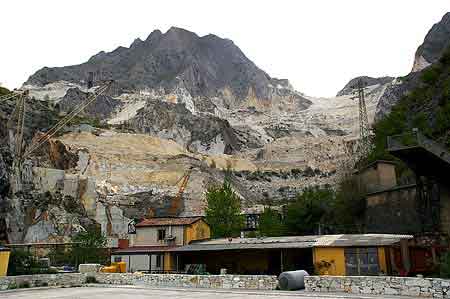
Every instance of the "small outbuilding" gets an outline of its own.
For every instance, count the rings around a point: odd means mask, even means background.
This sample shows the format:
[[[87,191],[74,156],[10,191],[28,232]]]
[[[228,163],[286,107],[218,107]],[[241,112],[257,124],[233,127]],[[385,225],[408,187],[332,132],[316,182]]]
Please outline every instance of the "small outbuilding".
[[[282,272],[301,269],[313,273],[324,275],[375,275],[396,273],[400,272],[405,263],[409,263],[408,246],[408,240],[414,237],[409,235],[361,234],[357,235],[334,235],[278,237],[262,238],[239,238],[219,239],[196,242],[170,250],[179,262],[179,269],[183,269],[188,264],[202,264],[206,266],[206,271],[215,274],[220,273],[220,269],[226,268],[228,273],[249,274],[268,274],[277,275]]]

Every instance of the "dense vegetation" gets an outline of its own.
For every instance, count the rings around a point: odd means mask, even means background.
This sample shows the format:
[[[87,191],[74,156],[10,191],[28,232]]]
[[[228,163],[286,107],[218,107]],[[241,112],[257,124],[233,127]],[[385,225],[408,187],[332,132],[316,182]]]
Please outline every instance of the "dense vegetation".
[[[365,204],[363,194],[359,189],[358,185],[354,179],[350,178],[342,181],[336,191],[328,187],[315,187],[307,189],[302,193],[298,195],[296,201],[287,205],[284,219],[285,231],[291,235],[303,235],[324,233],[328,234],[341,233],[357,233],[362,231],[362,227]]]
[[[393,159],[386,151],[386,140],[388,136],[410,132],[412,128],[418,128],[421,133],[444,144],[450,150],[450,49],[448,49],[438,62],[429,67],[422,72],[419,85],[411,92],[400,100],[392,109],[391,113],[374,125],[374,148],[368,158],[369,161],[380,159]]]
[[[96,230],[89,230],[87,231],[78,233],[72,240],[75,244],[70,248],[60,247],[56,247],[50,252],[49,256],[52,264],[61,266],[66,265],[72,265],[76,267],[80,264],[85,263],[98,263],[103,265],[108,263],[108,258],[107,241],[106,237]]]
[[[258,226],[258,231],[249,235],[251,237],[259,236],[272,237],[287,235],[309,235],[323,233],[355,233],[362,232],[365,203],[363,195],[353,178],[343,180],[339,185],[339,189],[335,190],[330,187],[313,187],[305,190],[297,196],[296,200],[288,204],[281,210],[267,207],[260,216]],[[213,238],[238,236],[240,231],[244,228],[244,219],[240,212],[240,200],[226,180],[222,186],[210,188],[207,193],[206,220],[211,227]]]

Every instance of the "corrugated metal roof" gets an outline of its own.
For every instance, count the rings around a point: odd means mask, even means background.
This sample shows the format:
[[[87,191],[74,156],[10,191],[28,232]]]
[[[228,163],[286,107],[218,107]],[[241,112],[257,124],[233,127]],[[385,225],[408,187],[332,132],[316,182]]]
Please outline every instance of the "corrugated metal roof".
[[[339,247],[362,246],[386,246],[394,244],[398,242],[403,239],[411,239],[414,237],[411,235],[406,235],[384,234],[345,234],[341,235],[328,235],[320,236],[317,240],[315,247]]]
[[[377,246],[388,246],[397,243],[403,239],[411,239],[414,237],[410,235],[369,234],[364,234],[352,235],[331,235],[309,236],[276,237],[266,238],[244,238],[222,239],[217,239],[197,242],[183,247],[175,248],[171,251],[181,252],[186,251],[207,251],[230,250],[261,249],[277,249],[300,248],[323,247],[328,247]]]
[[[156,252],[165,252],[170,251],[179,247],[180,246],[135,246],[131,247],[118,249],[113,250],[112,254],[135,254],[139,253]]]
[[[272,243],[250,244],[252,243],[238,244],[234,243],[228,244],[216,244],[210,245],[198,244],[194,244],[188,245],[171,250],[172,251],[180,252],[193,251],[209,251],[232,250],[237,250],[260,249],[277,249],[284,248],[282,249],[295,248],[310,248],[314,246],[314,242],[297,242],[293,243],[283,243],[282,245],[278,243]]]
[[[188,225],[193,223],[203,218],[201,217],[167,217],[161,218],[163,217],[159,218],[153,218],[145,219],[140,222],[135,226],[137,227],[158,226],[179,225]]]

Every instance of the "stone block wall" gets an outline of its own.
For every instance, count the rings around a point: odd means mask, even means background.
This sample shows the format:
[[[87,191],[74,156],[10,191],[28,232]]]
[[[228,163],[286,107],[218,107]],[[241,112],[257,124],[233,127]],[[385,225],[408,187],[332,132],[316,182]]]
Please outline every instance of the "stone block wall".
[[[59,286],[80,286],[86,283],[86,277],[93,276],[101,284],[126,285],[139,285],[151,287],[172,287],[195,288],[233,289],[271,290],[277,288],[277,279],[275,276],[253,275],[193,275],[171,274],[142,274],[120,273],[72,273],[70,274],[53,274],[31,275],[0,277],[0,290],[24,287]]]
[[[194,275],[172,274],[141,274],[143,275],[124,273],[96,273],[94,275],[99,283],[106,284],[117,284],[140,285],[155,287],[183,287],[226,289],[248,289],[269,290],[276,289],[278,283],[276,276],[252,275]]]
[[[79,286],[85,283],[85,275],[77,273],[67,273],[63,274],[46,274],[32,275],[10,276],[0,277],[0,290],[13,289],[17,288],[32,287],[55,286]]]
[[[355,294],[374,295],[396,295],[422,297],[435,298],[450,298],[450,280],[441,279],[402,277],[376,276],[362,276],[358,277],[344,276],[309,276],[305,277],[305,291],[316,292],[342,292]]]

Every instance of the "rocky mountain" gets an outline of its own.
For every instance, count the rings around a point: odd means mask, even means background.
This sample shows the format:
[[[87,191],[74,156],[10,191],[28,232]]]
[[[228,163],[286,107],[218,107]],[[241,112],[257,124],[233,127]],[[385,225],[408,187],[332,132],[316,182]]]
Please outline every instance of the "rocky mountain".
[[[178,214],[186,216],[203,214],[205,205],[204,193],[209,185],[223,182],[225,169],[232,169],[232,186],[242,199],[244,209],[257,209],[261,203],[282,204],[296,196],[297,192],[310,185],[332,184],[336,178],[337,166],[344,161],[344,136],[353,132],[352,121],[339,122],[354,103],[347,97],[341,98],[335,116],[325,108],[336,102],[306,97],[293,89],[288,80],[272,78],[257,67],[230,41],[211,35],[200,37],[193,33],[174,27],[165,33],[154,31],[145,41],[137,40],[128,48],[120,47],[110,53],[101,52],[81,65],[41,69],[22,86],[30,93],[29,103],[35,110],[28,115],[26,143],[47,131],[52,124],[98,91],[103,79],[115,79],[115,91],[101,95],[52,139],[29,157],[23,170],[21,189],[11,188],[17,176],[11,167],[12,155],[9,146],[1,154],[0,164],[5,166],[0,174],[2,187],[0,232],[13,242],[63,241],[91,225],[99,225],[111,240],[126,235],[128,221],[150,215],[166,215],[178,190],[177,182],[188,170],[192,171]],[[0,102],[1,117],[8,118],[14,106],[12,102]],[[9,131],[2,121],[0,129],[3,144],[10,143]],[[42,124],[43,107],[54,117],[52,122]],[[327,122],[327,114],[337,122]]]
[[[129,48],[121,47],[109,53],[101,52],[93,56],[86,62],[79,65],[51,68],[43,68],[30,77],[25,85],[45,86],[50,83],[61,81],[69,82],[81,85],[86,85],[90,72],[94,79],[115,79],[121,91],[156,90],[163,89],[166,94],[171,92],[178,88],[183,88],[187,90],[190,96],[211,98],[219,95],[224,102],[225,107],[237,107],[245,104],[266,107],[271,105],[273,101],[286,94],[300,102],[308,103],[299,94],[295,93],[287,80],[279,80],[271,77],[259,68],[250,60],[242,52],[231,40],[220,38],[212,34],[200,37],[194,33],[180,28],[173,27],[164,34],[158,30],[153,31],[144,42],[137,38]]]
[[[430,30],[426,36],[423,43],[418,48],[416,52],[414,62],[411,73],[405,76],[396,78],[390,77],[385,77],[375,78],[364,76],[352,79],[338,94],[338,96],[352,93],[354,84],[361,77],[366,85],[371,86],[378,85],[383,87],[379,89],[378,102],[375,115],[375,121],[379,121],[386,115],[390,113],[392,107],[404,96],[408,95],[419,84],[422,71],[431,65],[438,62],[439,59],[450,45],[450,13],[446,13],[440,22],[436,23]]]
[[[450,45],[450,12],[443,16],[442,20],[434,25],[425,37],[424,42],[420,45],[415,54],[415,58],[413,67],[412,72],[420,71],[430,65],[437,62],[444,52]]]

